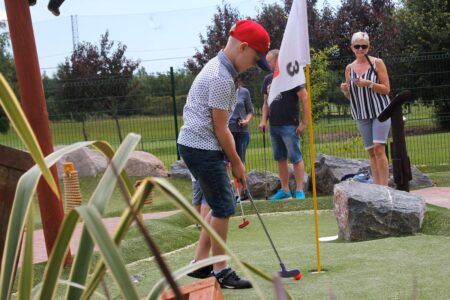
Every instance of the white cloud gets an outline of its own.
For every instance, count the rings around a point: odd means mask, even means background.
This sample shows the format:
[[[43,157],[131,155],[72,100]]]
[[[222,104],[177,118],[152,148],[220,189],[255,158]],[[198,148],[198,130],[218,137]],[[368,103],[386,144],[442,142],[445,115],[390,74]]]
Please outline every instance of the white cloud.
[[[5,11],[1,10],[0,11],[0,21],[2,21],[7,20],[7,16]]]

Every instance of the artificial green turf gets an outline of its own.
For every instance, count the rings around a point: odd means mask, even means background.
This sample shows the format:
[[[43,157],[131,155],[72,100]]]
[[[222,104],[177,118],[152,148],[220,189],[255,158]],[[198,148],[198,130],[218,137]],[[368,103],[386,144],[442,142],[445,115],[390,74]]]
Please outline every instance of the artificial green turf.
[[[427,209],[425,217],[422,226],[421,233],[431,235],[435,235],[450,236],[450,211],[449,209],[427,204]]]
[[[308,212],[272,214],[263,216],[275,244],[287,268],[301,268],[304,276],[300,282],[289,279],[283,279],[284,284],[296,299],[328,299],[331,293],[336,295],[337,299],[411,299],[414,292],[418,299],[449,299],[448,279],[450,275],[450,237],[420,234],[413,236],[381,239],[357,243],[343,242],[320,242],[321,268],[328,271],[321,274],[313,274],[308,271],[316,269],[317,263],[313,215]],[[241,258],[272,274],[280,269],[274,253],[256,217],[253,215],[248,217],[251,224],[244,229],[237,229],[241,218],[235,218],[231,220],[228,244]],[[149,289],[161,276],[153,261],[146,260],[128,265],[130,274],[138,274],[144,276],[135,286],[144,297]],[[332,212],[321,212],[319,216],[319,236],[331,236],[337,233],[336,221]],[[172,270],[177,269],[187,264],[194,255],[194,248],[189,248],[170,255],[166,258]],[[225,299],[255,299],[256,295],[254,289],[238,291],[224,290]],[[257,279],[267,297],[273,300],[273,290],[270,284]],[[108,277],[108,286],[112,295],[118,295],[114,285]],[[194,280],[184,277],[179,284],[184,284]]]

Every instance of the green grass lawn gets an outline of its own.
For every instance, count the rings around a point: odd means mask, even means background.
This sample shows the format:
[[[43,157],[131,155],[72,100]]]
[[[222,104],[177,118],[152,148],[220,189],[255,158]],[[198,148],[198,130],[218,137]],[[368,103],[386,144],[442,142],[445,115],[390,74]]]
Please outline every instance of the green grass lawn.
[[[264,201],[257,201],[257,205],[261,213],[268,214],[264,217],[276,245],[284,261],[289,268],[302,268],[305,277],[299,282],[284,279],[287,288],[294,294],[296,299],[328,299],[330,291],[340,299],[409,299],[416,284],[418,299],[444,299],[450,297],[449,293],[444,287],[446,283],[442,278],[448,277],[450,271],[448,248],[450,244],[450,210],[429,205],[421,233],[410,237],[382,239],[368,242],[352,243],[333,242],[321,243],[321,267],[329,271],[323,274],[312,274],[307,271],[316,268],[312,196],[308,193],[308,199],[304,201],[291,200],[274,202]],[[251,223],[247,228],[240,230],[236,227],[242,220],[238,211],[230,226],[229,244],[242,258],[256,265],[271,274],[280,268],[250,204],[247,200],[244,204],[244,210]],[[162,252],[167,253],[192,245],[197,240],[199,231],[192,226],[192,221],[183,215],[178,214],[161,220],[146,220],[145,224],[151,234],[157,242]],[[120,247],[125,262],[129,264],[130,273],[145,276],[136,286],[142,293],[161,276],[152,261],[148,259],[150,255],[137,229],[133,226]],[[332,196],[318,196],[319,222],[320,236],[336,235],[337,230],[336,221],[332,212]],[[172,269],[177,269],[185,265],[193,257],[194,247],[189,247],[167,258]],[[429,168],[424,168],[438,186],[450,186],[449,170],[441,167]],[[117,189],[106,209],[106,216],[118,216],[126,205]],[[162,193],[156,191],[154,205],[143,208],[146,212],[176,209]],[[85,178],[80,178],[84,203],[89,198],[100,178]],[[188,200],[191,196],[191,181],[171,178],[171,181]],[[253,290],[246,291],[225,291],[226,299],[256,298]],[[40,280],[44,265],[39,263],[36,267],[36,283]],[[260,281],[266,295],[272,295],[272,287],[264,282]],[[112,294],[116,293],[113,282],[109,281]],[[189,283],[192,279],[184,278],[179,283]],[[65,270],[64,277],[69,275]]]
[[[321,268],[328,271],[320,274],[314,274],[308,271],[316,269],[317,263],[314,229],[313,214],[306,212],[292,212],[285,214],[269,214],[263,216],[282,259],[288,268],[301,268],[304,276],[300,282],[284,278],[285,287],[293,294],[295,299],[328,299],[330,294],[336,295],[337,299],[448,299],[450,295],[447,279],[450,275],[450,236],[419,234],[407,237],[389,238],[357,243],[333,242],[320,243]],[[233,219],[230,226],[229,245],[237,253],[240,258],[253,264],[270,274],[279,271],[279,265],[267,239],[256,217],[252,214],[249,218],[251,224],[244,229],[238,229],[238,225],[241,221],[239,217]],[[130,274],[138,274],[144,277],[135,285],[142,297],[161,276],[154,262],[146,259],[128,265]],[[337,231],[336,221],[332,212],[323,211],[319,216],[319,236],[335,235]],[[190,247],[165,257],[172,269],[179,269],[192,259],[194,248]],[[224,290],[225,299],[256,299],[255,291],[252,289],[240,291]],[[268,299],[273,299],[273,287],[266,282],[257,280]],[[109,277],[107,283],[112,295],[117,295],[117,290]],[[183,278],[179,284],[193,282],[192,278]],[[188,232],[194,230],[190,227],[183,230]]]

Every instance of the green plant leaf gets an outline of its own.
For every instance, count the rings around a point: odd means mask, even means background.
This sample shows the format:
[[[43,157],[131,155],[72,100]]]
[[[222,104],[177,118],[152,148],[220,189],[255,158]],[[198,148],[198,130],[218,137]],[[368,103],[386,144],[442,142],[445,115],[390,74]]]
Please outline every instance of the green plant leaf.
[[[57,283],[64,265],[64,260],[69,248],[70,242],[79,219],[79,215],[76,211],[72,210],[66,214],[60,229],[53,249],[46,266],[44,272],[38,295],[39,295],[39,299],[53,299],[53,297],[57,287]]]
[[[76,210],[80,215],[91,237],[95,242],[98,247],[103,259],[108,267],[115,281],[120,288],[123,298],[128,300],[139,299],[139,297],[132,283],[118,248],[111,239],[102,221],[102,218],[98,211],[92,206],[88,205],[76,208]]]
[[[26,217],[29,211],[34,194],[42,172],[39,166],[35,165],[24,174],[19,180],[16,190],[6,236],[0,275],[0,299],[7,299],[10,295],[14,278],[13,274],[19,251],[23,230],[25,225]],[[80,142],[62,148],[52,153],[45,158],[45,164],[50,167],[57,162],[62,156],[77,149],[88,146],[94,142]]]
[[[31,293],[33,285],[34,278],[33,261],[33,245],[34,223],[34,219],[33,206],[31,205],[27,220],[27,227],[24,252],[21,270],[20,269],[20,274],[18,288],[18,299],[31,299]]]
[[[60,199],[60,195],[59,190],[54,178],[44,162],[44,156],[38,142],[33,130],[30,125],[15,95],[10,86],[2,74],[0,72],[0,103],[17,134],[27,148],[36,164],[41,168],[43,176],[51,189],[58,199]]]
[[[101,257],[95,268],[95,270],[90,277],[87,287],[82,295],[81,299],[89,299],[94,292],[101,280],[103,276],[106,269],[104,262]],[[136,191],[133,195],[131,200],[131,204],[133,208],[137,213],[141,209],[147,196],[153,188],[153,186],[148,179],[143,179],[140,184]],[[113,235],[113,240],[118,246],[125,237],[132,222],[133,216],[131,210],[127,207],[121,217],[119,222]]]
[[[95,207],[101,215],[103,212],[113,192],[118,180],[118,174],[121,174],[124,168],[129,156],[135,148],[140,140],[140,135],[129,133],[112,158],[111,162],[108,167],[92,195],[89,204]],[[74,262],[70,277],[70,281],[83,285],[85,284],[88,273],[94,246],[93,242],[86,230],[83,228],[77,253],[82,253],[85,255],[77,255]],[[67,299],[79,299],[82,293],[77,289],[70,287],[67,293]],[[106,142],[95,146],[105,154],[110,156],[113,152],[112,149],[103,149],[107,147]],[[125,175],[121,177],[125,179],[126,187],[130,187],[129,179]],[[127,191],[131,195],[134,190],[131,186],[131,190]]]

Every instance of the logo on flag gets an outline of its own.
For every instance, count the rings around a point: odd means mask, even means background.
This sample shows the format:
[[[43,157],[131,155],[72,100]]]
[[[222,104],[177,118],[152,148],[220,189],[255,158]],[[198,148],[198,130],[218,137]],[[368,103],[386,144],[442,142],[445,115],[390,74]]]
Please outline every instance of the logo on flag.
[[[269,107],[272,102],[277,100],[281,97],[276,97],[282,92],[287,91],[305,83],[306,82],[303,67],[310,63],[310,56],[309,41],[307,19],[307,11],[306,0],[294,0],[289,15],[286,27],[281,44],[277,65],[274,71],[273,78],[269,93],[268,102]]]

